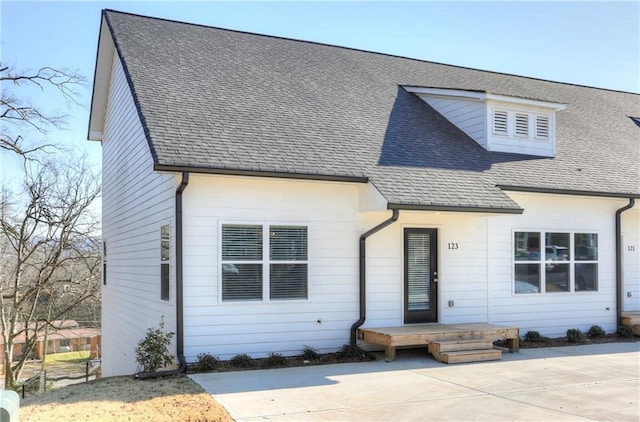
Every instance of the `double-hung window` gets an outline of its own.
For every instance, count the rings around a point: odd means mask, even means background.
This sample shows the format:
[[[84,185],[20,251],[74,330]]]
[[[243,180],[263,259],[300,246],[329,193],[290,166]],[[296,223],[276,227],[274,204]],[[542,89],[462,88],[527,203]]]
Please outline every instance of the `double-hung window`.
[[[530,231],[516,231],[514,235],[514,290],[516,294],[598,291],[598,236],[594,233],[585,233]]]
[[[290,225],[243,224],[222,224],[221,229],[221,301],[268,301],[308,298],[308,239],[306,226]]]

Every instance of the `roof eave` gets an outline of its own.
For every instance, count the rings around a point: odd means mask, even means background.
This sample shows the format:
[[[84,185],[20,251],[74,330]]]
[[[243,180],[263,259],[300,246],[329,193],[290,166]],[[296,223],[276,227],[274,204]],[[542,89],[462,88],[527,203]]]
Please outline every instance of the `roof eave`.
[[[387,208],[391,209],[425,211],[446,212],[458,212],[475,213],[498,214],[522,214],[525,210],[521,208],[504,208],[488,207],[466,206],[456,206],[434,205],[407,204],[395,203],[388,203]]]
[[[498,188],[504,191],[539,193],[563,195],[600,197],[617,198],[633,198],[637,199],[640,198],[640,193],[609,192],[601,191],[589,191],[577,190],[559,189],[523,186],[507,185],[497,185]]]
[[[101,141],[104,129],[107,101],[109,90],[115,46],[104,15],[103,13],[99,34],[97,51],[91,104],[87,138],[93,141]]]
[[[293,179],[342,182],[361,183],[366,183],[369,181],[368,177],[362,176],[337,175],[310,173],[300,173],[243,169],[220,168],[202,167],[198,167],[178,165],[154,164],[154,171],[179,172],[188,172],[200,174],[221,175],[259,177]]]

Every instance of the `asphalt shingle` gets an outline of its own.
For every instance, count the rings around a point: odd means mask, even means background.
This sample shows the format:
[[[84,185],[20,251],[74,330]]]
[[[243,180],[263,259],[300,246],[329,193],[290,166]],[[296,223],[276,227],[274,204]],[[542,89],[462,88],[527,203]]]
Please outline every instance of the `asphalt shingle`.
[[[123,62],[157,166],[259,171],[339,177],[368,177],[391,204],[414,206],[470,207],[504,209],[520,208],[497,185],[605,193],[640,197],[640,128],[628,117],[640,117],[640,95],[527,78],[307,42],[226,30],[110,11],[104,11],[120,57]],[[403,85],[477,90],[567,104],[566,110],[557,112],[556,131],[557,155],[553,159],[486,151],[420,99],[402,89]]]

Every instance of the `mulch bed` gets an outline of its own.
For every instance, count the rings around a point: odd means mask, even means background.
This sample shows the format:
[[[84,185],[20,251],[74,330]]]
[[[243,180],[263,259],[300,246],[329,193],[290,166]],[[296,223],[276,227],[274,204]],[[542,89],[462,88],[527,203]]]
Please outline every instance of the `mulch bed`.
[[[633,337],[629,338],[625,337],[620,337],[615,334],[608,334],[603,337],[597,338],[585,338],[584,341],[577,343],[568,341],[566,337],[556,338],[542,337],[536,341],[520,340],[520,349],[548,348],[546,347],[560,347],[581,345],[609,343],[626,342],[636,342],[640,341],[639,337]],[[500,341],[493,343],[498,346],[503,347],[508,347],[507,342],[505,341]]]

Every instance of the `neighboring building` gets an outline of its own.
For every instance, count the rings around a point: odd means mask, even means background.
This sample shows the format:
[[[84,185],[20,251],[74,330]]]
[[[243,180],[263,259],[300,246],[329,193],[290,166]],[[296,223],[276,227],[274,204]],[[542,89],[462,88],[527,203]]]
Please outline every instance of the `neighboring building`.
[[[167,330],[175,332],[177,353],[192,363],[204,351],[226,360],[241,352],[260,358],[271,352],[299,354],[305,345],[326,353],[350,341],[357,327],[384,327],[418,323],[484,322],[511,325],[557,337],[570,328],[586,329],[595,324],[614,332],[622,312],[640,311],[640,155],[640,95],[452,66],[314,43],[257,35],[108,11],[102,16],[88,138],[103,142],[103,186],[104,284],[102,293],[103,375],[129,374],[137,369],[133,351],[148,329],[165,320]]]
[[[62,321],[52,321],[51,326],[46,334],[47,343],[46,348],[44,343],[45,335],[44,331],[39,332],[32,359],[42,359],[45,353],[47,354],[76,351],[83,351],[90,350],[90,358],[95,358],[100,356],[100,329],[92,328],[82,328],[75,320],[66,320]],[[19,359],[23,354],[25,348],[26,336],[24,332],[17,336],[13,346],[13,352],[14,360]],[[0,336],[0,362],[4,355],[4,345],[2,336]],[[29,332],[29,337],[33,336],[34,325],[30,325]],[[22,330],[22,326],[17,326],[18,330]]]

